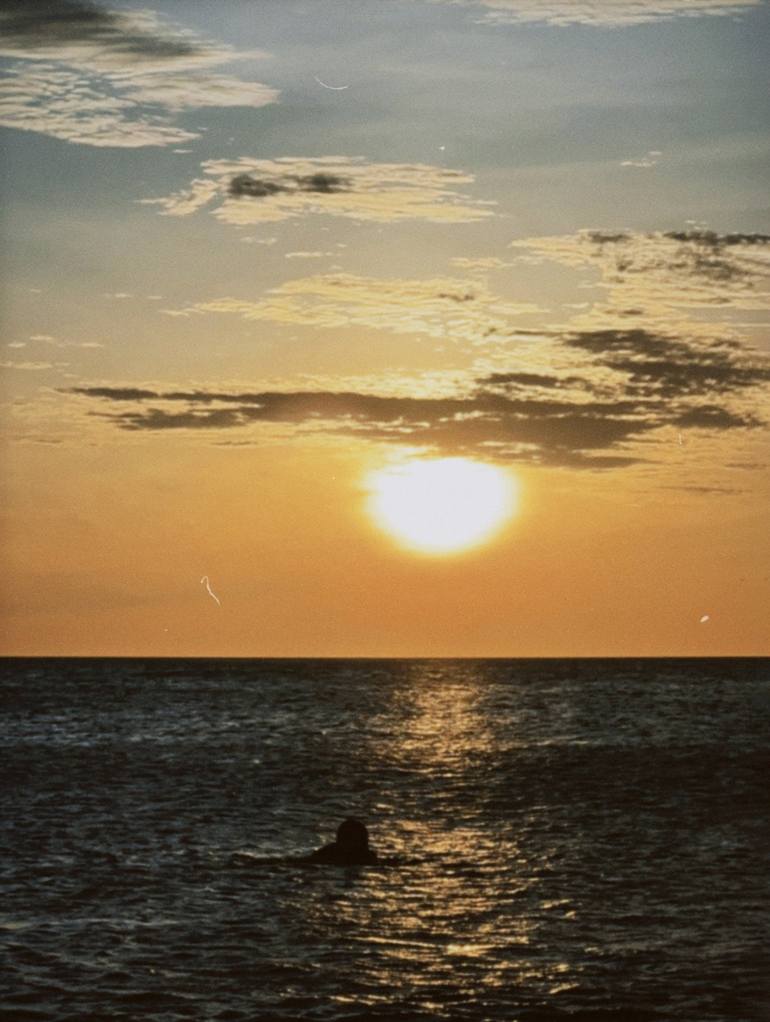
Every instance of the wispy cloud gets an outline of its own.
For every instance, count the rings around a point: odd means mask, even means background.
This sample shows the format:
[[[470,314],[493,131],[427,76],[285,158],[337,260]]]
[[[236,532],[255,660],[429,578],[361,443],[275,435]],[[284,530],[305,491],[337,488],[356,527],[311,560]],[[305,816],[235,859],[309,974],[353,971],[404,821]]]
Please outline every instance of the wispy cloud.
[[[300,250],[296,251],[285,253],[284,259],[314,259],[334,255],[334,253],[330,251],[323,251],[317,250],[311,251]]]
[[[31,335],[28,341],[47,345],[45,346],[61,349],[70,349],[74,348],[83,350],[100,349],[104,347],[103,342],[91,341],[73,341],[60,339],[51,335]]]
[[[585,230],[572,235],[540,237],[514,241],[512,245],[522,261],[539,262],[546,260],[599,272],[598,284],[606,291],[607,299],[604,307],[594,308],[578,323],[597,322],[600,316],[612,324],[630,317],[656,323],[682,321],[682,315],[718,311],[766,309],[770,298],[770,235],[751,233],[718,234],[711,231],[692,230],[643,233],[627,231]],[[688,321],[689,329],[695,329],[694,324]]]
[[[532,24],[543,23],[556,26],[585,25],[607,28],[615,28],[680,18],[737,16],[759,6],[763,0],[433,0],[433,2],[457,4],[479,9],[483,21],[501,24]]]
[[[650,150],[643,156],[632,159],[628,159],[621,161],[621,166],[642,169],[649,169],[657,165],[662,154],[661,150]]]
[[[266,246],[271,246],[277,243],[277,237],[266,237],[262,238],[251,235],[246,236],[242,236],[238,239],[243,243],[250,244],[254,244]]]
[[[248,320],[267,321],[325,328],[364,327],[400,334],[418,334],[444,340],[465,341],[476,345],[491,336],[511,329],[511,318],[524,313],[537,312],[538,307],[530,303],[505,301],[492,293],[483,283],[452,278],[435,278],[426,280],[373,278],[344,273],[332,273],[290,280],[267,292],[264,298],[254,301],[228,297],[197,303],[184,309],[164,311],[173,315],[210,314],[232,314]]]
[[[480,257],[458,257],[450,258],[450,264],[455,267],[468,270],[474,272],[483,272],[508,267],[512,264],[494,256]]]
[[[276,101],[278,92],[268,86],[218,73],[215,68],[234,61],[266,56],[259,51],[239,52],[162,21],[151,11],[110,10],[84,0],[58,0],[57,5],[43,0],[6,0],[0,9],[0,55],[18,60],[0,80],[0,125],[39,132],[71,142],[95,146],[132,147],[175,145],[199,137],[199,132],[184,129],[173,123],[173,115],[188,108],[240,106],[260,107]]]
[[[324,214],[365,221],[388,222],[407,220],[461,223],[475,221],[492,215],[489,203],[474,199],[458,191],[459,186],[472,183],[474,179],[469,173],[423,164],[372,163],[361,157],[329,156],[325,157],[285,157],[274,159],[209,160],[201,164],[203,176],[192,181],[188,188],[166,197],[142,200],[146,203],[158,205],[166,215],[187,216],[209,205],[215,217],[226,223],[239,226],[278,221],[310,214]]]
[[[1,361],[0,368],[6,369],[28,371],[41,371],[61,368],[66,367],[68,363],[35,362],[33,361],[19,362],[9,361]]]
[[[123,94],[110,94],[103,81],[52,65],[45,65],[32,69],[13,68],[0,83],[0,126],[41,133],[69,142],[100,147],[122,147],[165,146],[197,137],[196,133],[173,126],[166,118],[140,113],[137,104]]]
[[[648,438],[665,427],[679,431],[698,429],[717,433],[758,427],[761,421],[738,398],[770,383],[770,364],[747,350],[633,330],[629,331],[583,331],[555,334],[552,338],[583,372],[532,372],[517,366],[467,379],[465,387],[452,394],[421,396],[342,390],[259,391],[163,390],[115,386],[78,386],[67,392],[108,403],[109,411],[93,411],[128,431],[220,430],[279,422],[307,430],[341,433],[437,452],[467,453],[496,459],[584,468],[616,468],[655,457]],[[643,453],[635,442],[648,439]]]

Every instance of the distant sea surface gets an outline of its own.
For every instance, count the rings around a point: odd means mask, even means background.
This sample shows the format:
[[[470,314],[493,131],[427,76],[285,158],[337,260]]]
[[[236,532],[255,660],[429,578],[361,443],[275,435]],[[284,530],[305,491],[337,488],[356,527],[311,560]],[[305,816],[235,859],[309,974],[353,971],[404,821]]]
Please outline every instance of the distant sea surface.
[[[446,1020],[766,1022],[770,1017],[770,813],[770,661],[766,660],[326,660],[6,660],[1,663],[2,775],[0,1015],[14,1022],[112,1019],[195,1020]],[[352,869],[297,865],[292,859],[333,838],[337,824],[349,814],[364,819],[383,864]]]

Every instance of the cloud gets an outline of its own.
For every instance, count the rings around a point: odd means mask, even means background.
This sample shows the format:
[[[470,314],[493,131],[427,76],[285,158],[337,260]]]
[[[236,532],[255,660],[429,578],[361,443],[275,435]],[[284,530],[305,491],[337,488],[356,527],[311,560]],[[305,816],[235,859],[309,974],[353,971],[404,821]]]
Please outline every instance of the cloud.
[[[287,175],[281,180],[260,179],[244,172],[231,177],[228,187],[228,195],[236,197],[263,198],[280,193],[305,192],[328,194],[351,191],[351,180],[333,173],[318,171],[314,173],[299,175]]]
[[[621,161],[621,166],[626,167],[649,169],[657,165],[662,154],[660,150],[649,150],[643,157]]]
[[[673,420],[674,424],[682,428],[718,429],[722,430],[745,426],[752,426],[760,424],[754,416],[739,415],[724,408],[712,405],[701,405],[687,410]]]
[[[61,340],[53,335],[43,334],[37,334],[29,336],[29,341],[60,349],[71,348],[86,349],[100,349],[105,346],[100,342],[92,341],[80,341],[78,342]],[[11,346],[19,347],[23,345],[16,344]]]
[[[96,387],[88,388],[72,388],[71,393],[87,393],[93,397],[104,397],[114,401],[139,401],[151,398],[157,397],[156,392],[148,389],[134,388]]]
[[[587,382],[583,377],[570,376],[564,377],[528,372],[496,372],[483,377],[479,382],[486,385],[498,387],[502,386],[507,387],[517,386],[524,388],[535,388],[556,389],[587,386]]]
[[[165,146],[197,137],[196,133],[173,126],[162,118],[140,113],[135,103],[121,95],[110,95],[103,82],[88,78],[79,72],[64,70],[52,65],[44,65],[33,70],[13,69],[0,82],[0,126],[41,133],[69,142],[100,147],[124,147]]]
[[[738,495],[746,491],[732,487],[715,486],[693,485],[679,485],[666,487],[668,489],[696,493],[706,495]]]
[[[247,320],[268,321],[326,328],[363,327],[399,334],[420,334],[443,340],[462,340],[479,344],[490,336],[510,330],[510,318],[525,312],[538,311],[533,304],[506,302],[494,295],[481,283],[448,278],[437,278],[425,280],[369,278],[346,273],[332,273],[290,280],[267,292],[265,297],[256,301],[227,297],[199,303],[181,310],[165,310],[176,315],[205,314],[233,314]]]
[[[709,342],[696,344],[680,339],[657,335],[643,329],[627,330],[606,330],[580,331],[564,336],[565,345],[590,352],[598,363],[625,377],[624,393],[637,398],[668,400],[674,398],[698,397],[702,395],[725,395],[770,382],[770,363],[732,342]]]
[[[518,258],[525,262],[553,261],[569,267],[591,269],[600,273],[599,285],[608,293],[606,305],[587,314],[595,324],[598,314],[615,323],[620,319],[645,316],[646,322],[673,323],[684,314],[701,314],[723,310],[765,310],[770,298],[770,235],[755,233],[736,233],[720,234],[711,231],[691,230],[643,233],[627,231],[584,230],[572,235],[540,237],[514,241],[511,246],[520,253]]]
[[[478,8],[483,12],[483,21],[498,24],[533,24],[542,23],[555,26],[586,25],[601,28],[617,28],[657,21],[681,18],[732,16],[743,14],[760,5],[763,0],[433,0],[433,2],[458,4]]]
[[[454,257],[450,259],[450,264],[458,268],[474,271],[485,271],[503,268],[511,266],[512,264],[494,256],[487,257]]]
[[[223,222],[237,226],[275,222],[309,214],[323,214],[364,221],[387,222],[410,220],[457,223],[476,221],[492,215],[488,203],[473,199],[457,190],[459,186],[473,182],[473,176],[464,172],[423,164],[372,163],[361,157],[328,156],[324,157],[285,157],[270,159],[209,160],[200,164],[204,176],[193,180],[188,188],[165,197],[141,200],[148,204],[158,205],[165,215],[186,216],[212,204],[212,214]]]
[[[125,430],[219,429],[258,423],[289,423],[357,434],[364,437],[451,451],[494,453],[553,463],[593,463],[597,451],[652,426],[635,417],[638,408],[631,403],[587,402],[582,407],[566,401],[514,399],[483,389],[466,397],[417,398],[342,392],[267,392],[244,394],[213,392],[156,392],[153,400],[159,403],[184,402],[184,410],[153,407],[105,413]],[[70,392],[91,397],[109,397],[118,402],[126,400],[126,388],[92,388],[80,387]],[[224,407],[204,407],[215,403]]]
[[[255,244],[267,246],[272,246],[278,241],[277,237],[268,237],[260,238],[256,236],[241,236],[239,240],[244,243],[249,244]]]
[[[502,460],[598,469],[620,468],[651,457],[648,442],[643,457],[635,443],[667,427],[681,430],[696,429],[720,433],[759,427],[761,420],[732,400],[770,382],[770,364],[747,350],[729,346],[719,349],[694,341],[639,331],[589,331],[558,335],[554,340],[589,369],[597,369],[598,386],[588,374],[534,373],[516,368],[467,379],[464,389],[438,396],[321,389],[286,391],[161,390],[114,386],[81,386],[68,389],[71,394],[108,403],[109,411],[92,411],[127,431],[216,430],[281,423],[308,430],[343,434],[443,453],[460,453]],[[687,380],[680,371],[683,354],[693,374]],[[601,374],[608,369],[615,383],[609,392]]]
[[[136,15],[107,10],[88,0],[58,0],[53,4],[48,0],[3,0],[0,10],[0,26],[2,30],[2,46],[4,53],[35,51],[51,58],[63,50],[82,59],[96,55],[102,62],[126,59],[153,60],[193,56],[200,48],[190,35],[164,36],[157,33],[157,20],[147,12]]]
[[[333,255],[334,253],[330,251],[319,251],[321,250],[310,251],[298,250],[300,251],[286,252],[284,258],[289,259],[314,259]]]
[[[0,125],[39,132],[73,143],[114,147],[170,146],[199,137],[200,132],[187,130],[173,124],[171,115],[190,108],[241,106],[259,107],[276,101],[278,92],[267,86],[214,72],[216,67],[238,60],[266,56],[259,51],[239,52],[168,24],[149,11],[114,11],[80,0],[59,0],[55,5],[45,0],[5,0],[0,7],[0,55],[17,59],[0,81]]]
[[[47,370],[65,367],[69,364],[67,363],[35,362],[30,361],[24,362],[2,361],[0,364],[0,368],[17,370],[36,371]]]

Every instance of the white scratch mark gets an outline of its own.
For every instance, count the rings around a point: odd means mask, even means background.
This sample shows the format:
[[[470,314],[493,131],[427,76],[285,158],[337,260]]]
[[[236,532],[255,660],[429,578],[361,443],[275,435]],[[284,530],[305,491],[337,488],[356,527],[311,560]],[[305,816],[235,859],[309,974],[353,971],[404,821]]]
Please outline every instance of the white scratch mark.
[[[680,446],[682,446],[684,441],[681,433],[679,433],[678,436],[678,442]]]
[[[209,579],[207,575],[205,575],[200,579],[200,584],[205,585],[208,593],[216,602],[221,607],[221,602],[214,592],[212,590],[209,583]]]
[[[699,624],[703,624],[709,621],[710,619],[710,615],[706,614],[704,614],[700,619]]]
[[[314,76],[315,80],[320,85],[327,89],[334,91],[341,91],[349,88],[349,85],[337,86],[333,86],[326,83],[322,81],[316,76]]]

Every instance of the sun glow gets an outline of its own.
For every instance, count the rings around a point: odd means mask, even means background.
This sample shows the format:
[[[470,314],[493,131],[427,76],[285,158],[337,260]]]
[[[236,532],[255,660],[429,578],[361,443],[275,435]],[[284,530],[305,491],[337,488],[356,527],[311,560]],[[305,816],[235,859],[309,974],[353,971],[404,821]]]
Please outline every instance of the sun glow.
[[[506,471],[491,465],[463,458],[415,460],[373,472],[367,479],[367,510],[378,526],[407,548],[426,554],[445,555],[469,549],[490,539],[513,514],[516,504],[517,490],[513,477]]]

